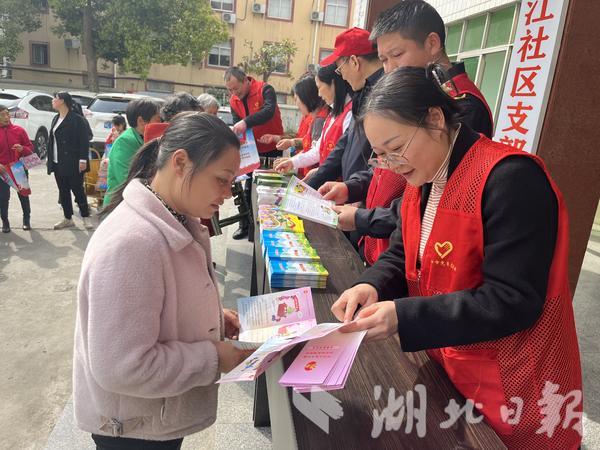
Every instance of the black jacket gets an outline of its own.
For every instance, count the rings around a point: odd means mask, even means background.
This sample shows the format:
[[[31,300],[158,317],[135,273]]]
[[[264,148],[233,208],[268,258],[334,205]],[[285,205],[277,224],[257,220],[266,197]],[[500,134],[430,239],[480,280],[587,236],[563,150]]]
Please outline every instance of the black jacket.
[[[307,182],[311,187],[317,189],[327,181],[334,181],[341,177],[344,181],[348,179],[355,173],[368,169],[368,159],[371,155],[372,149],[364,131],[362,124],[357,125],[354,119],[359,116],[361,109],[373,86],[383,75],[383,69],[380,69],[367,78],[365,85],[360,91],[354,93],[352,109],[353,118],[346,132],[341,136],[336,145],[324,163],[320,166],[318,170]]]
[[[555,246],[558,223],[558,207],[556,197],[545,174],[538,164],[529,158],[507,156],[494,167],[485,185],[482,200],[482,213],[484,240],[483,283],[478,288],[429,297],[407,297],[408,291],[405,275],[405,258],[400,219],[390,239],[390,246],[372,267],[363,273],[357,282],[370,284],[378,290],[380,300],[395,299],[400,340],[404,352],[494,340],[528,328],[540,317],[544,305],[549,273]],[[453,173],[466,153],[480,136],[463,123],[449,162],[448,177]],[[429,183],[422,186],[421,217],[423,217],[431,187]]]
[[[360,208],[355,214],[356,230],[360,235],[366,235],[376,238],[388,238],[394,230],[398,221],[397,208],[401,198],[393,201],[390,207],[386,208],[380,207],[369,209]],[[490,138],[492,137],[493,127],[487,108],[477,97],[468,94],[456,101],[459,107],[459,120],[474,130]],[[345,182],[348,188],[349,194],[348,204],[365,200],[372,177],[372,171],[366,170],[354,174]],[[465,72],[464,63],[454,63],[447,73],[452,78]]]
[[[61,176],[74,176],[80,173],[79,168],[79,160],[89,161],[89,126],[85,118],[74,112],[70,111],[65,117],[59,126],[55,130],[55,126],[59,118],[58,114],[52,119],[47,160],[47,170],[48,174],[55,172]],[[54,155],[54,143],[55,139],[57,143],[58,157],[58,164],[53,163]],[[89,163],[86,172],[89,171]]]

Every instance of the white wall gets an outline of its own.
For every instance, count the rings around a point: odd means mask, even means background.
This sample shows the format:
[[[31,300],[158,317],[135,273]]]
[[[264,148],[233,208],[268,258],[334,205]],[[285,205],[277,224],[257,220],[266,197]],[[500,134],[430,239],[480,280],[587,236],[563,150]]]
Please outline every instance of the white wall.
[[[515,0],[427,0],[431,5],[435,7],[442,17],[445,23],[450,23],[466,17],[477,15],[480,13],[506,5],[514,3],[520,3],[519,1],[515,2]]]

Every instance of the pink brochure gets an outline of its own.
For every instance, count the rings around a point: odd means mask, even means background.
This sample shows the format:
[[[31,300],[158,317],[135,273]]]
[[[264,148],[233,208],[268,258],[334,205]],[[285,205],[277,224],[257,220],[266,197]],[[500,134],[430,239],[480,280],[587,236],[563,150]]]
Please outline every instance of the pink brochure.
[[[279,337],[275,337],[268,340],[262,345],[244,361],[228,373],[221,376],[217,383],[245,381],[250,381],[254,380],[266,370],[275,362],[297,344],[303,342],[313,339],[317,339],[335,331],[343,325],[342,323],[324,323],[316,326],[301,335],[291,339],[286,339]]]
[[[365,333],[343,333],[336,331],[326,336],[308,342],[278,382],[285,386],[296,386],[301,387],[314,385],[315,386],[324,385],[327,380],[331,380],[336,386],[339,380],[343,380],[345,376],[344,370],[349,371],[352,361]]]

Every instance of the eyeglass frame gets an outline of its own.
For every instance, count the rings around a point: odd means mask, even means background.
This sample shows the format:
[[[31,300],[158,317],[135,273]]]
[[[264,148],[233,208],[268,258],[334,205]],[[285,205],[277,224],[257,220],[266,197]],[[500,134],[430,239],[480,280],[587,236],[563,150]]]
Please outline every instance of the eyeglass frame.
[[[341,68],[350,61],[351,57],[347,57],[346,59],[341,65],[337,66],[336,65],[335,73],[340,76],[342,75],[341,72]]]
[[[427,114],[426,112],[421,118],[418,122],[415,130],[411,137],[400,152],[391,152],[383,156],[378,156],[369,158],[368,165],[374,168],[384,168],[391,169],[394,167],[405,165],[410,163],[408,159],[404,155],[408,149],[414,138],[421,127],[422,122]],[[390,166],[389,159],[393,154],[393,159],[399,159]]]

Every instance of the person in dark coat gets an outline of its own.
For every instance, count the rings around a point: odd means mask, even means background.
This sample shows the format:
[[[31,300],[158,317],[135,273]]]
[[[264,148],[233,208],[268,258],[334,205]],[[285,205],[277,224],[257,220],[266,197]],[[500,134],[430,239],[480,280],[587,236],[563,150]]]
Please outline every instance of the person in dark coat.
[[[76,112],[73,99],[68,92],[59,92],[54,94],[52,106],[58,113],[52,120],[49,142],[49,150],[47,162],[48,175],[54,173],[59,193],[59,198],[65,218],[54,225],[55,230],[71,227],[75,225],[72,219],[73,209],[71,193],[75,196],[85,228],[89,229],[93,228],[90,218],[90,211],[84,188],[84,173],[89,171],[89,127],[84,117]]]

